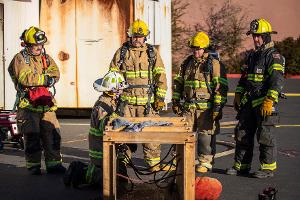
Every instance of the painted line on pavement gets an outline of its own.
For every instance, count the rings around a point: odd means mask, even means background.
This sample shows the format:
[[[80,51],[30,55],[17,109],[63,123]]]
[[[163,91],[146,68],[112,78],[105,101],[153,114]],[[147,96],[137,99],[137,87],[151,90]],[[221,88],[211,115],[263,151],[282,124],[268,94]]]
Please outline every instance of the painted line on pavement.
[[[67,144],[71,143],[80,142],[87,141],[87,139],[79,139],[77,140],[73,140],[62,142],[63,144]]]
[[[300,93],[283,93],[288,97],[300,97]],[[227,96],[233,96],[236,94],[231,92],[227,94],[229,95]]]
[[[280,128],[291,127],[300,127],[300,124],[291,124],[289,125],[275,125],[276,128]],[[228,129],[235,128],[235,126],[221,126],[222,129]]]
[[[87,123],[60,123],[60,125],[69,126],[75,126],[73,125],[78,126],[88,126],[91,124]]]
[[[291,124],[289,125],[275,125],[276,128],[285,127],[300,127],[300,125],[298,124]]]

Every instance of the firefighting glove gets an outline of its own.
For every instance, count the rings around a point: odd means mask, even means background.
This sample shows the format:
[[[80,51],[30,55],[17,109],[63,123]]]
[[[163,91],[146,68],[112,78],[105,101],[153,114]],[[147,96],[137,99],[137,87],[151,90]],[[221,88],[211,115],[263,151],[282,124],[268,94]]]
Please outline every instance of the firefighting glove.
[[[172,109],[174,113],[174,114],[178,115],[182,112],[180,102],[175,100],[173,100],[172,103]]]
[[[48,76],[50,75],[45,75],[44,78],[44,86],[51,87],[55,84],[56,80],[55,82],[55,78]]]
[[[241,94],[239,93],[235,93],[234,102],[233,100],[233,105],[235,110],[238,111],[240,110],[241,96]]]
[[[154,110],[156,111],[160,111],[164,108],[166,104],[165,103],[162,99],[157,99],[154,103]]]
[[[261,107],[261,114],[263,117],[270,116],[272,113],[273,101],[271,99],[267,98],[266,98],[263,103]]]

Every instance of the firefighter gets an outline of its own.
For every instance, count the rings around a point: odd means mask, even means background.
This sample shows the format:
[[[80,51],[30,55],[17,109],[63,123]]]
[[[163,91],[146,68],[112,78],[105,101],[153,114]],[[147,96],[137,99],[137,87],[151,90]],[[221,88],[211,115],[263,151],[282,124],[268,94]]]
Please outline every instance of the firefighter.
[[[133,22],[128,31],[129,41],[125,42],[115,53],[110,65],[110,71],[116,71],[122,73],[129,85],[129,88],[125,89],[122,95],[120,95],[120,99],[127,103],[124,110],[124,117],[148,117],[157,116],[158,112],[165,107],[164,99],[165,99],[167,87],[165,69],[164,65],[157,49],[152,45],[146,43],[147,37],[150,33],[146,23],[141,20],[137,20]],[[156,171],[160,169],[159,165],[160,159],[160,144],[150,143],[152,144],[143,144],[143,148],[145,163],[149,166],[151,171]]]
[[[30,173],[34,175],[41,175],[41,155],[43,150],[46,168],[47,173],[64,173],[65,169],[62,164],[62,158],[60,150],[61,145],[60,126],[55,113],[57,109],[56,103],[54,99],[54,94],[49,93],[49,88],[54,86],[58,81],[60,77],[59,69],[54,61],[45,51],[44,45],[47,40],[45,32],[38,28],[33,26],[23,32],[20,38],[22,41],[23,50],[16,54],[10,64],[8,70],[17,91],[17,124],[20,131],[24,136],[26,166]]]
[[[203,32],[198,32],[189,40],[188,44],[194,53],[184,60],[177,75],[174,80],[173,88],[172,107],[175,114],[186,116],[188,120],[193,126],[193,131],[196,131],[198,136],[197,158],[199,163],[196,167],[196,172],[205,173],[212,169],[212,165],[216,146],[216,133],[219,126],[219,121],[221,118],[222,107],[226,103],[228,87],[224,66],[220,64],[220,62],[211,55],[208,49],[210,43],[208,35]],[[181,101],[185,101],[182,105]]]
[[[252,35],[255,48],[248,56],[246,62],[246,66],[235,91],[234,106],[238,113],[237,118],[239,121],[235,129],[235,133],[236,147],[233,167],[227,170],[227,174],[232,175],[248,175],[251,165],[253,155],[254,139],[256,133],[259,145],[260,157],[259,155],[260,165],[260,169],[252,175],[253,177],[260,178],[265,178],[274,176],[274,171],[277,167],[276,160],[277,151],[275,138],[273,134],[273,128],[277,118],[278,110],[277,108],[278,98],[283,88],[285,59],[274,47],[274,43],[271,39],[271,34],[275,34],[269,22],[264,19],[255,19],[250,24],[250,29],[246,35]]]
[[[90,162],[88,165],[79,161],[73,161],[66,172],[64,178],[64,182],[67,187],[71,185],[75,188],[79,187],[83,185],[102,185],[103,147],[103,134],[104,128],[107,123],[111,117],[116,117],[123,114],[117,111],[116,109],[123,105],[118,105],[118,97],[120,93],[123,89],[127,88],[128,86],[123,77],[120,73],[114,72],[109,72],[102,78],[95,81],[94,85],[94,89],[101,93],[92,110],[89,133],[89,152]],[[119,173],[127,177],[126,162],[123,157],[121,159],[119,155]],[[126,182],[128,181],[123,179],[120,181]]]

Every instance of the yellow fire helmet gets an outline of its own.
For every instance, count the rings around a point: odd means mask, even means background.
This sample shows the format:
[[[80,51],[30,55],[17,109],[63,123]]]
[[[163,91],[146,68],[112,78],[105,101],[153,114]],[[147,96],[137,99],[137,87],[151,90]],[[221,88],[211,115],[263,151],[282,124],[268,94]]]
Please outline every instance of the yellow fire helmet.
[[[20,38],[22,40],[26,43],[29,44],[44,44],[47,40],[47,36],[46,38],[45,32],[38,28],[33,26],[29,27],[31,28],[25,30],[22,34]]]
[[[266,20],[262,18],[261,19],[257,19],[253,20],[250,24],[250,29],[251,30],[247,31],[246,35],[255,34],[263,34],[267,33],[272,34],[277,34],[277,32],[272,30],[271,24]]]
[[[148,36],[150,32],[146,23],[143,21],[139,19],[137,20],[135,20],[131,25],[128,30],[128,32],[127,32],[129,37],[146,37]]]
[[[190,48],[199,48],[204,49],[208,47],[210,43],[210,42],[209,38],[207,34],[203,32],[199,32],[194,35],[194,36],[189,39],[188,44]]]

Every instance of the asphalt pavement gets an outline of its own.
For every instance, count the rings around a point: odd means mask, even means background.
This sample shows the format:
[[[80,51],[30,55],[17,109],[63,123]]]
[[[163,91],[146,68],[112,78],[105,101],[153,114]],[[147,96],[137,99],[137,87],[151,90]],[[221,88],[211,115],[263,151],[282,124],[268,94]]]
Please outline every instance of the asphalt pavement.
[[[229,176],[225,174],[226,168],[232,167],[233,161],[233,154],[216,158],[213,171],[206,175],[216,178],[222,183],[223,189],[220,200],[253,200],[258,199],[257,196],[263,189],[271,186],[278,189],[277,200],[295,200],[300,199],[300,180],[299,182],[300,174],[298,171],[300,167],[300,93],[300,79],[287,79],[284,91],[289,97],[280,101],[280,122],[275,131],[278,147],[278,169],[274,177],[267,179],[256,179],[247,177],[235,176]],[[24,152],[10,145],[6,145],[3,152],[0,153],[0,200],[55,200],[68,199],[77,200],[94,199],[99,193],[97,189],[88,188],[77,190],[70,188],[66,188],[62,182],[62,175],[47,175],[44,170],[42,176],[30,176],[25,167]],[[62,150],[64,165],[68,166],[71,161],[80,160],[84,162],[88,162],[88,143],[87,139],[89,126],[89,118],[77,118],[75,119],[65,118],[59,120],[61,124],[62,144]],[[220,135],[216,138],[219,140],[233,142],[233,126],[222,127]],[[235,113],[232,107],[227,106],[224,111],[223,122],[235,120]],[[253,172],[259,168],[259,154],[257,143],[254,150],[254,156],[252,166]],[[135,162],[141,161],[143,156],[141,145],[133,156]],[[234,91],[238,79],[230,79],[230,93]],[[226,150],[225,146],[217,145],[217,152],[222,152]],[[233,96],[229,95],[228,105],[232,104]],[[168,150],[168,145],[162,147],[164,153]]]

